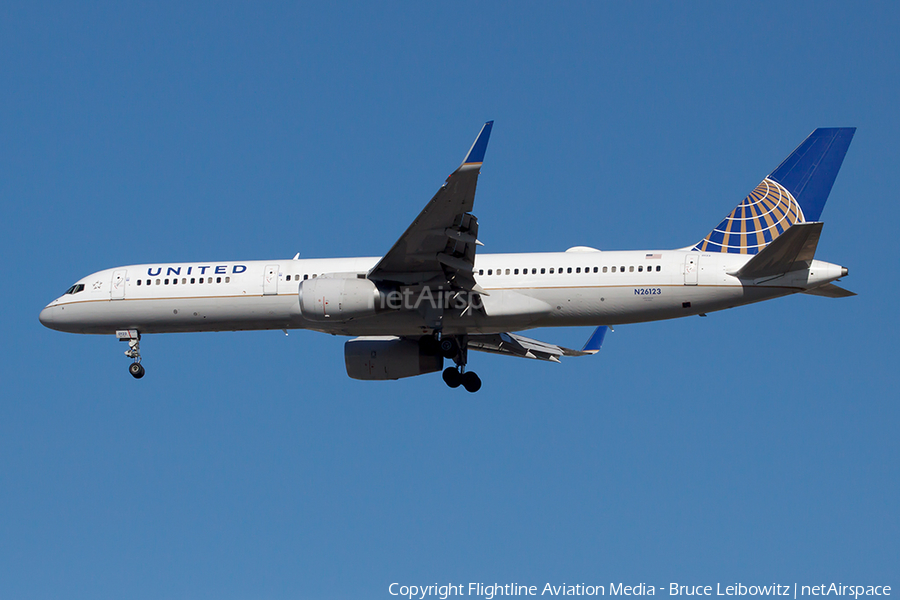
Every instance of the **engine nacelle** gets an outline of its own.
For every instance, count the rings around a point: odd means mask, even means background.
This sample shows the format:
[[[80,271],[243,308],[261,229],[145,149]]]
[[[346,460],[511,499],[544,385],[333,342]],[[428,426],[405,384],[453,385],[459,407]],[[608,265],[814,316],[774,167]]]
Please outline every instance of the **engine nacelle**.
[[[362,380],[392,380],[439,371],[443,368],[443,357],[439,355],[423,354],[417,340],[392,337],[360,337],[345,342],[345,365],[350,378]]]
[[[344,321],[373,315],[382,308],[382,293],[372,280],[353,278],[320,278],[303,280],[299,289],[299,297],[302,316],[310,321]]]

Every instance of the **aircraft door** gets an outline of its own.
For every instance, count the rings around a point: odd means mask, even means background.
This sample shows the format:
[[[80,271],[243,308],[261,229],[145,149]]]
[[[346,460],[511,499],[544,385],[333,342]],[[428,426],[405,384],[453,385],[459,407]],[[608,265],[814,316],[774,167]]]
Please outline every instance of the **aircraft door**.
[[[699,260],[700,256],[699,253],[691,252],[686,257],[685,261],[684,280],[684,285],[697,285],[698,283]]]
[[[110,298],[113,300],[124,299],[125,295],[126,275],[126,269],[115,270],[112,276],[110,291]]]
[[[270,265],[265,267],[264,282],[264,295],[274,295],[278,293],[278,273],[279,269],[278,265]]]

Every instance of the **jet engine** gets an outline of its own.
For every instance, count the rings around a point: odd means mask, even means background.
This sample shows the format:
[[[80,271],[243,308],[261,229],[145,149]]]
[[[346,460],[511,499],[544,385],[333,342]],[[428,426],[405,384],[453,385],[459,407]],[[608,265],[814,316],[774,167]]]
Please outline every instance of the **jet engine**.
[[[360,337],[345,342],[345,365],[350,378],[362,380],[392,380],[440,371],[443,366],[443,357],[439,354],[423,353],[417,340],[392,337]]]
[[[373,281],[367,279],[333,278],[322,277],[302,281],[299,290],[300,305],[302,316],[306,319],[319,322],[334,321],[340,322],[373,315],[383,307],[383,294]]]

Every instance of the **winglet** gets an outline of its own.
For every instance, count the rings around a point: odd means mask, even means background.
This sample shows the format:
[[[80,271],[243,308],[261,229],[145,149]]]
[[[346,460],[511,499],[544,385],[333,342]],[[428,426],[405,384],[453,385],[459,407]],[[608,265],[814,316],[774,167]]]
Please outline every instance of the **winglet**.
[[[488,121],[483,125],[482,129],[473,144],[466,156],[463,162],[463,166],[468,165],[481,165],[483,161],[493,125],[493,121]]]
[[[581,352],[592,354],[596,354],[600,349],[606,334],[609,328],[608,326],[598,326],[586,343]]]

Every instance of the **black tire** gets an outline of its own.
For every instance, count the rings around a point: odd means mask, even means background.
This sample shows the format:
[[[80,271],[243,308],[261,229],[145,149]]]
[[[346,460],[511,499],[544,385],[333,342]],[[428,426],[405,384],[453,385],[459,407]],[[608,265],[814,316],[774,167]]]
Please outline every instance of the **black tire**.
[[[476,373],[470,371],[461,375],[461,383],[466,390],[471,393],[474,393],[480,390],[482,383]]]
[[[453,359],[459,354],[459,346],[456,340],[451,337],[446,338],[442,338],[440,342],[440,351],[443,356],[448,359]]]
[[[459,387],[462,381],[462,377],[458,370],[454,367],[448,367],[443,371],[442,376],[445,383],[451,388],[455,388]]]
[[[139,379],[143,377],[145,373],[144,367],[139,363],[132,363],[129,367],[129,372],[135,379]]]
[[[428,335],[420,338],[419,343],[420,353],[425,356],[435,356],[441,353],[439,341],[434,336]]]

